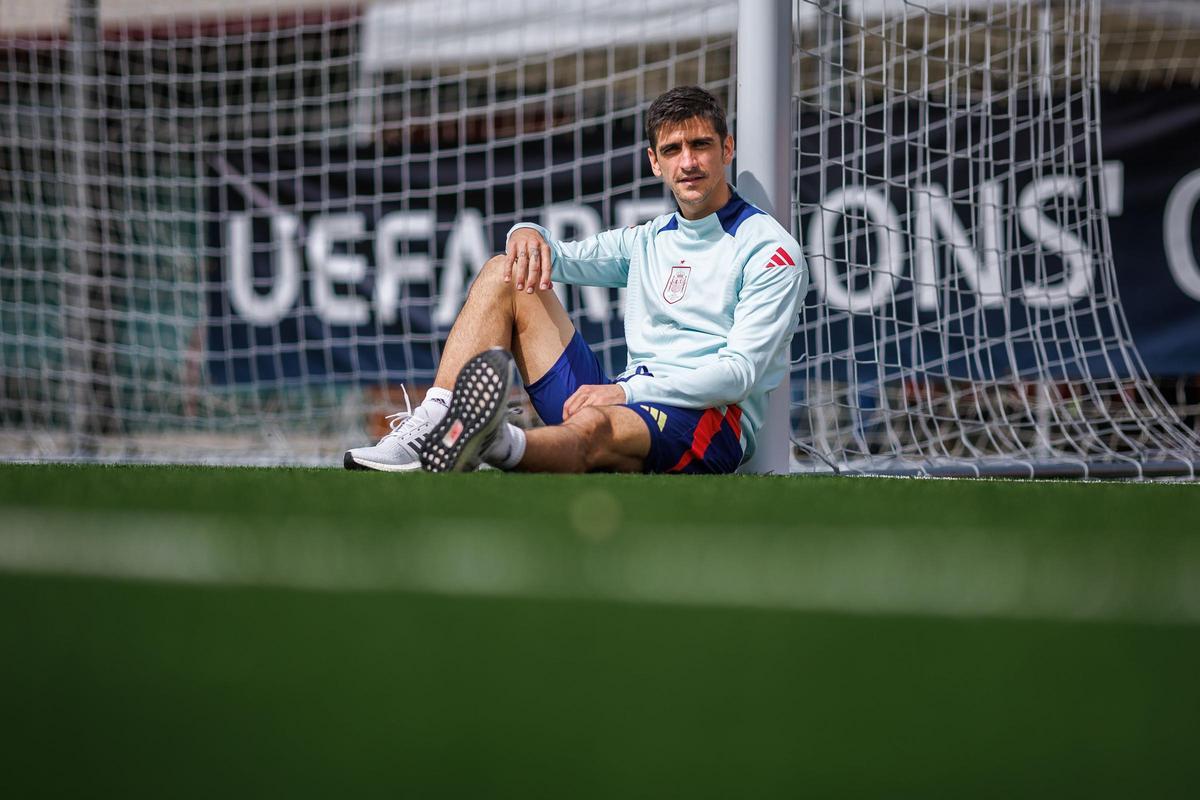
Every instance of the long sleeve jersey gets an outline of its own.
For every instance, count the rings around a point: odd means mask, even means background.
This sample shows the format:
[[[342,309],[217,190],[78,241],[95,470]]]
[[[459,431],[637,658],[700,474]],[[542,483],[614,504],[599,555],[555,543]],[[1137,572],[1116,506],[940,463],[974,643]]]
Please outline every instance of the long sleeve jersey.
[[[627,288],[624,309],[628,362],[619,379],[628,403],[659,403],[688,408],[709,408],[738,404],[742,410],[744,461],[754,453],[755,437],[765,417],[768,392],[780,384],[789,362],[790,344],[801,299],[807,289],[808,271],[797,242],[772,217],[733,194],[729,202],[714,214],[692,221],[678,213],[663,215],[643,225],[603,232],[577,242],[552,241],[545,227],[521,222],[508,232],[524,227],[537,229],[552,249],[552,279],[569,284]]]

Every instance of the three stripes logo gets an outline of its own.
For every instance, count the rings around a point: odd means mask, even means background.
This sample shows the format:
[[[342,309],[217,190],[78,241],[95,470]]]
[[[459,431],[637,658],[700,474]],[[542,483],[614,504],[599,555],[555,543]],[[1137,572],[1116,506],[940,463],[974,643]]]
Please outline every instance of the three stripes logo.
[[[787,266],[795,266],[795,262],[789,255],[783,247],[779,247],[772,256],[771,260],[764,265],[764,269]]]
[[[663,411],[641,403],[640,407],[646,411],[654,420],[657,424],[660,431],[663,430],[667,421],[667,416]]]

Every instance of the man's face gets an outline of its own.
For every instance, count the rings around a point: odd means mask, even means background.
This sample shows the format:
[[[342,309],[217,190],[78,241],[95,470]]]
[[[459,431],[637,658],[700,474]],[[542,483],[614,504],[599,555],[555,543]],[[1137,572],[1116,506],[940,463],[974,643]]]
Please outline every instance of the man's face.
[[[679,124],[667,123],[660,127],[655,148],[647,149],[654,175],[662,177],[674,195],[685,218],[697,219],[715,212],[729,200],[729,193],[723,168],[732,162],[734,151],[733,137],[728,134],[722,142],[710,122],[701,117],[694,117]]]

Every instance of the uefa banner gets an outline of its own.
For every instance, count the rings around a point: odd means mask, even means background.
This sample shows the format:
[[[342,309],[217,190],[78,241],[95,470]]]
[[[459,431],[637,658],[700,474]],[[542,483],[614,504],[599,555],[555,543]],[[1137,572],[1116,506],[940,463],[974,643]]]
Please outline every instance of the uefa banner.
[[[427,150],[407,153],[295,148],[231,152],[210,160],[214,187],[209,193],[208,251],[221,254],[210,261],[206,343],[209,374],[215,384],[308,379],[419,381],[432,378],[439,343],[445,339],[475,274],[489,257],[501,251],[507,230],[517,221],[539,221],[560,238],[579,239],[613,226],[636,224],[671,210],[659,181],[649,170],[643,150],[631,132],[606,150],[602,135],[583,139],[584,151],[597,155],[580,163],[576,143],[531,141],[520,150],[477,150],[453,156]],[[568,308],[579,308],[579,326],[591,342],[621,337],[618,291],[556,287]],[[623,368],[623,347],[607,354],[609,370]],[[581,190],[597,199],[581,203]],[[605,192],[604,186],[621,186],[621,191]]]
[[[466,148],[451,158],[434,152],[384,153],[296,147],[228,152],[211,159],[208,238],[210,291],[207,300],[207,361],[211,381],[427,380],[474,272],[502,247],[506,230],[517,220],[537,221],[562,238],[580,238],[606,228],[636,224],[672,209],[631,132],[594,132],[583,142],[584,160],[571,148],[530,141],[523,151]],[[802,118],[800,140],[800,217],[796,225],[815,277],[806,304],[847,310],[846,321],[822,331],[825,347],[870,340],[871,311],[884,306],[910,316],[915,331],[926,313],[956,320],[960,328],[914,343],[894,343],[896,364],[916,349],[965,374],[979,365],[956,364],[956,348],[976,338],[972,325],[1000,326],[1005,319],[1022,318],[1063,325],[1058,309],[1085,302],[1098,273],[1099,237],[1062,208],[1080,207],[1097,188],[1076,175],[1042,172],[1028,157],[1063,135],[1052,123],[1006,129],[1003,114],[921,120],[927,134],[920,148],[947,156],[923,169],[920,183],[859,186],[849,165],[861,164],[867,174],[886,174],[883,163],[907,164],[911,144],[889,132],[912,129],[903,109],[864,128],[879,131],[877,141],[854,140],[852,153],[834,126]],[[1181,91],[1102,96],[1104,181],[1118,289],[1135,342],[1151,375],[1200,375],[1200,92]],[[886,292],[872,295],[835,267],[841,254],[815,249],[844,232],[846,217],[857,217],[901,244]],[[609,343],[607,369],[623,367],[619,293],[608,289],[575,289],[563,294],[589,341]],[[1032,164],[1015,181],[1001,184],[976,173],[980,142],[987,141],[999,174],[1015,164]],[[998,374],[1030,368],[1035,355],[1017,347],[996,352],[987,365]],[[931,288],[949,269],[966,290],[943,296]],[[796,356],[823,344],[810,337],[794,343]],[[1000,252],[1025,254],[1005,264],[995,263]],[[1055,146],[1084,148],[1087,143],[1064,141]],[[1108,331],[1074,331],[1085,339]]]

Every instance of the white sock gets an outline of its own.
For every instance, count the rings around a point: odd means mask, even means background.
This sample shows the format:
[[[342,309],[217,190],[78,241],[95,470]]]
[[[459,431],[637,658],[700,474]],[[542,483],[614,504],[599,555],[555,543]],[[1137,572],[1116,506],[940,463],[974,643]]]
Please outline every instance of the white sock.
[[[437,387],[431,387],[426,393],[420,407],[433,424],[440,422],[447,412],[453,393],[449,390]]]
[[[520,462],[525,454],[526,446],[526,435],[524,430],[517,426],[506,422],[499,428],[495,439],[484,455],[484,460],[492,466],[506,470],[514,469]]]

